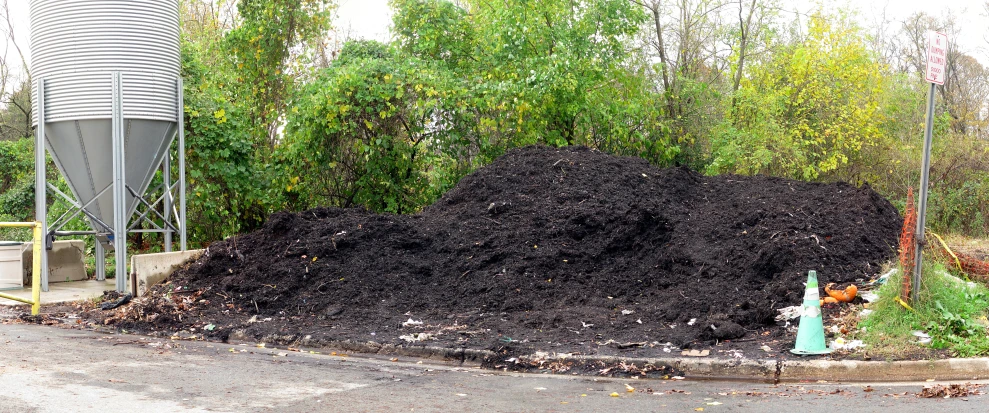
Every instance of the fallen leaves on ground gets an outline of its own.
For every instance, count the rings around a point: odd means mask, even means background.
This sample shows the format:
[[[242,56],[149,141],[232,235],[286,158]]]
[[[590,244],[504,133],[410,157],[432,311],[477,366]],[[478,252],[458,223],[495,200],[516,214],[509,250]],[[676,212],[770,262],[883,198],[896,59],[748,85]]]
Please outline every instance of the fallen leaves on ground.
[[[926,386],[921,392],[917,393],[918,397],[925,398],[942,398],[963,397],[973,395],[980,395],[985,393],[981,389],[982,385],[968,383],[963,384],[937,385],[930,386]]]

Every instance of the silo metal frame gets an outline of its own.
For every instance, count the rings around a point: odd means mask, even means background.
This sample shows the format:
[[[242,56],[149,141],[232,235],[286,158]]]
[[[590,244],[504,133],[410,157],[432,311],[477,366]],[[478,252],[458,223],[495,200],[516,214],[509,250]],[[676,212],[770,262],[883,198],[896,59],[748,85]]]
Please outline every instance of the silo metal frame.
[[[112,95],[112,113],[111,117],[113,176],[112,184],[99,193],[112,189],[113,208],[112,239],[116,261],[115,266],[116,291],[126,292],[129,275],[127,271],[127,234],[139,232],[163,232],[165,253],[171,251],[174,231],[179,233],[180,251],[187,251],[185,150],[184,123],[184,93],[182,77],[176,78],[176,108],[177,130],[168,147],[177,142],[178,182],[171,184],[170,148],[166,152],[161,164],[164,184],[151,192],[162,189],[163,195],[150,204],[145,197],[126,184],[125,152],[124,137],[126,124],[123,111],[123,85],[121,72],[115,71],[111,73]],[[60,227],[82,213],[108,230],[109,226],[87,210],[88,204],[82,205],[47,181],[46,152],[45,78],[39,78],[37,90],[37,120],[35,147],[35,186],[36,220],[42,223],[42,229],[46,239],[46,250],[50,250],[55,236],[96,235],[95,257],[97,280],[105,280],[105,249],[100,237],[108,234],[92,231],[60,231]],[[49,228],[47,216],[47,193],[49,189],[72,207],[58,219],[53,224],[54,229]],[[128,192],[147,208],[129,227],[130,218],[127,214],[126,196]],[[43,291],[49,291],[48,253],[42,255],[40,277]],[[151,222],[155,229],[134,229],[140,222]],[[163,220],[163,226],[158,226],[148,215],[151,211]],[[165,214],[159,214],[155,208],[161,201]],[[178,192],[178,210],[175,210],[175,192]],[[176,221],[177,227],[170,222],[173,217]],[[88,202],[96,202],[98,195]]]

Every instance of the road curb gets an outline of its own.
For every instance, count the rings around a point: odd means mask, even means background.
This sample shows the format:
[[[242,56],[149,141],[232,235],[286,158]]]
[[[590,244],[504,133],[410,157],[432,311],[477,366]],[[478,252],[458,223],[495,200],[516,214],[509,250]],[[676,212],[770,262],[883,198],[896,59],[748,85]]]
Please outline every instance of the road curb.
[[[568,360],[577,364],[583,362],[613,365],[666,366],[690,379],[746,380],[771,382],[828,381],[855,382],[878,382],[941,380],[977,380],[989,377],[989,358],[927,360],[917,361],[804,360],[689,358],[633,358],[586,356],[548,357],[537,358],[530,355],[530,359],[549,363],[553,361]]]
[[[690,357],[649,358],[577,355],[554,355],[538,354],[516,357],[500,355],[492,351],[460,348],[422,347],[342,341],[323,345],[351,352],[412,357],[434,360],[459,362],[468,366],[480,366],[485,359],[496,359],[502,356],[508,370],[516,370],[552,373],[553,368],[512,368],[516,366],[566,365],[635,366],[652,366],[658,370],[675,371],[690,379],[721,380],[738,380],[768,382],[833,381],[848,382],[884,382],[938,380],[976,380],[989,378],[989,358],[928,360],[916,361],[799,360],[694,358]],[[598,376],[585,370],[584,374]]]
[[[409,357],[446,362],[452,362],[471,367],[479,367],[486,358],[495,357],[496,353],[492,351],[466,348],[450,348],[430,346],[419,346],[388,344],[384,344],[372,341],[336,340],[314,339],[306,337],[300,339],[290,335],[282,337],[275,335],[262,337],[260,342],[304,347],[329,349],[346,352],[364,354]],[[253,344],[259,341],[249,336],[242,330],[237,330],[229,335],[227,342],[233,344]]]
[[[847,382],[884,382],[938,380],[976,380],[989,378],[989,358],[923,360],[919,361],[873,361],[806,359],[762,359],[695,357],[677,357],[655,358],[538,353],[519,356],[478,349],[386,344],[369,341],[304,339],[287,341],[270,335],[260,341],[367,354],[409,357],[446,362],[453,362],[466,366],[478,367],[485,364],[512,371],[577,374],[601,377],[609,374],[594,374],[606,369],[611,373],[621,372],[628,377],[644,371],[671,373],[691,379],[759,381],[764,382],[834,381]],[[231,335],[231,342],[254,342],[241,331]]]
[[[937,380],[976,380],[989,377],[989,358],[975,358],[971,359],[951,359],[912,361],[857,361],[805,360],[784,362],[782,380],[789,381],[812,380],[845,381],[920,381],[932,379]]]

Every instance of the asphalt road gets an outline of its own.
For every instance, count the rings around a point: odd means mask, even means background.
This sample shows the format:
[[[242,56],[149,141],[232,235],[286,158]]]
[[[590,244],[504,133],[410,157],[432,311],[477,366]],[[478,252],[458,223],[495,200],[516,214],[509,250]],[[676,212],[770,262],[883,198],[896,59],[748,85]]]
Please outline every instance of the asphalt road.
[[[922,399],[914,395],[925,386],[938,383],[795,383],[776,385],[755,383],[678,380],[624,380],[554,375],[513,374],[406,359],[395,361],[367,356],[319,354],[253,346],[171,340],[131,335],[112,335],[34,325],[0,325],[0,412],[107,412],[128,411],[161,412],[618,412],[755,412],[778,411],[877,412],[892,408],[899,412],[985,412],[987,398],[981,395],[946,399]]]

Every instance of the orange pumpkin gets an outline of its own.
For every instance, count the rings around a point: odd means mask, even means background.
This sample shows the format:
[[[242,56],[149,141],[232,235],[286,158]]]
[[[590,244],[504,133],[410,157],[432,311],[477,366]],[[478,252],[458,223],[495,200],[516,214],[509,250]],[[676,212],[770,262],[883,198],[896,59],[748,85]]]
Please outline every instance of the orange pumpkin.
[[[836,290],[832,289],[835,283],[830,283],[826,285],[824,289],[827,294],[839,302],[851,302],[856,297],[857,293],[857,288],[854,284],[850,285],[843,290]]]

